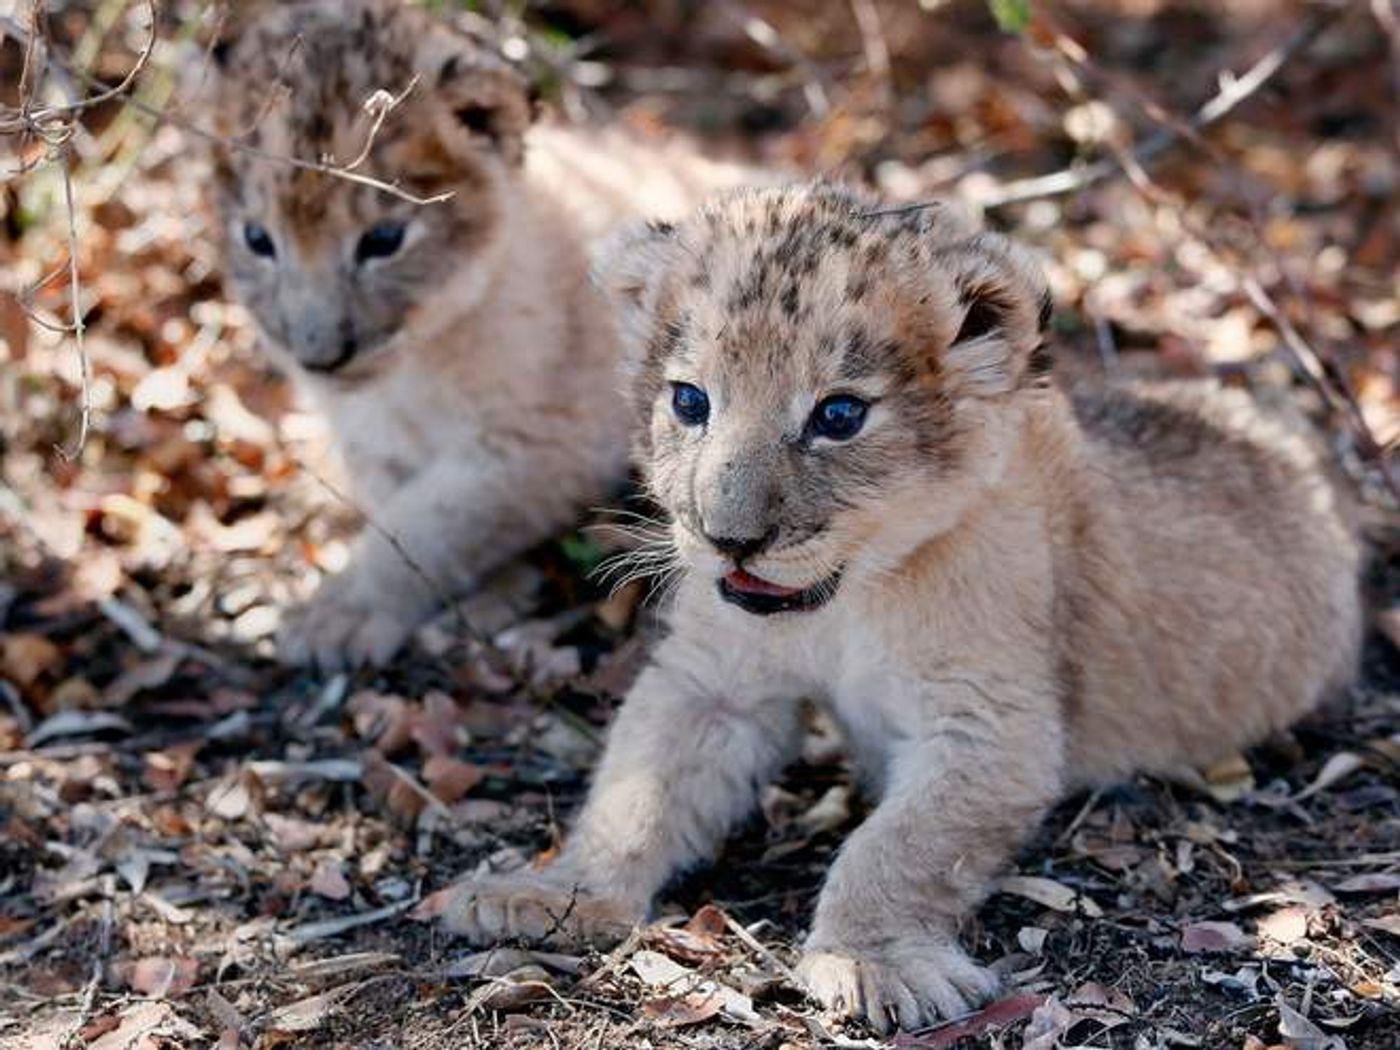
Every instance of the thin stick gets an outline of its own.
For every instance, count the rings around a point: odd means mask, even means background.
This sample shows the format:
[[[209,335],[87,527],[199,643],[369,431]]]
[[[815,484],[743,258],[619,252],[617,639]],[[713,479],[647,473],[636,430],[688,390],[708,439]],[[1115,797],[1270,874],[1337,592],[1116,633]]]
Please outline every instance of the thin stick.
[[[850,5],[860,32],[868,71],[879,84],[883,106],[888,110],[893,108],[894,102],[890,54],[878,11],[871,0],[850,0]]]
[[[80,374],[79,430],[72,448],[56,447],[56,451],[66,462],[73,462],[82,452],[89,434],[91,415],[91,384],[90,363],[85,343],[85,323],[81,300],[76,216],[71,175],[68,168],[68,151],[65,147],[58,160],[61,169],[68,223],[70,291],[73,336]]]

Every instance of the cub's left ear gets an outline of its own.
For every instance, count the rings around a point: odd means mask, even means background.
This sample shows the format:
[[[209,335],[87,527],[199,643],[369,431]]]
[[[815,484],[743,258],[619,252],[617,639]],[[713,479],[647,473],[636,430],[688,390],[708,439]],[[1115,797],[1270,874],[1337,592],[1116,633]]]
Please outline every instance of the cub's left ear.
[[[650,341],[667,280],[683,250],[679,228],[673,223],[653,221],[626,227],[603,241],[593,252],[591,277],[610,302],[622,337],[625,366],[631,371],[638,366]]]
[[[1044,378],[1049,373],[1050,355],[1042,346],[1042,336],[1050,318],[1052,303],[1044,273],[1032,254],[999,234],[985,233],[935,252],[936,265],[951,277],[956,298],[957,328],[944,354],[944,364],[961,378],[971,392],[988,397],[1006,393]]]
[[[434,94],[449,107],[452,118],[451,140],[467,148],[478,149],[484,146],[495,149],[509,164],[519,163],[523,155],[524,137],[534,115],[529,84],[524,77],[503,64],[486,63],[483,57],[457,54],[444,58],[436,71],[436,83],[423,84],[423,89]]]

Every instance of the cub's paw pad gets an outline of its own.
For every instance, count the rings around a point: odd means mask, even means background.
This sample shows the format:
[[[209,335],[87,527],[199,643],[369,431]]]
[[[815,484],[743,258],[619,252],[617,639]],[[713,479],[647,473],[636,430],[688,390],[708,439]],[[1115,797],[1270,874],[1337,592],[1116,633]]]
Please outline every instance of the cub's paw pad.
[[[823,948],[805,950],[796,971],[814,998],[836,1013],[865,1020],[877,1033],[886,1034],[895,1028],[912,1030],[964,1015],[995,994],[999,982],[991,972],[977,965],[956,944],[923,942],[888,945],[872,949]]]
[[[526,872],[475,878],[460,884],[449,898],[441,919],[445,929],[481,946],[514,939],[562,948],[610,947],[624,939],[644,916],[620,900],[587,892],[563,877],[537,872]]]

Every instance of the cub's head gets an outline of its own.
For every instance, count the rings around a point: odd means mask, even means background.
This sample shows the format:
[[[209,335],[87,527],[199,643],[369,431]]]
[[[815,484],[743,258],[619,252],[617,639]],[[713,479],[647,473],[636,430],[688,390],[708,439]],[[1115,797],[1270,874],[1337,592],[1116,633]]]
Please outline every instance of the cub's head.
[[[1000,475],[1025,400],[1042,395],[1048,363],[1040,341],[1049,302],[1044,279],[1029,254],[944,207],[882,213],[880,204],[840,187],[819,185],[743,193],[718,200],[678,225],[653,224],[617,238],[595,267],[599,281],[616,304],[624,331],[632,394],[638,414],[637,449],[655,497],[671,512],[675,542],[692,571],[712,576],[725,600],[761,614],[816,608],[837,593],[842,583],[888,569],[919,544],[951,526],[975,496]]]
[[[296,0],[262,6],[215,49],[215,82],[208,87],[213,127],[223,141],[215,146],[215,199],[221,216],[230,282],[276,350],[307,371],[346,377],[366,372],[432,295],[449,294],[458,308],[469,308],[487,283],[532,109],[524,81],[474,41],[412,6],[387,0]],[[359,181],[359,175],[394,185],[415,199],[451,195],[439,203],[421,204]],[[326,163],[351,170],[348,178],[311,169]]]

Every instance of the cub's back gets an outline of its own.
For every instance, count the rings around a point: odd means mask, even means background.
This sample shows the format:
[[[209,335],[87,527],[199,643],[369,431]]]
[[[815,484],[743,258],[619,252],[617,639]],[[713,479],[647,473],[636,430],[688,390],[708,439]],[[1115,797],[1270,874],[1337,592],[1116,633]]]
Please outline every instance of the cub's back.
[[[617,128],[573,127],[541,123],[527,135],[526,171],[534,188],[558,201],[586,241],[595,241],[614,231],[620,222],[643,217],[660,220],[677,219],[693,210],[702,199],[721,190],[776,181],[775,176],[738,164],[703,157],[694,144],[683,138],[651,141]]]
[[[1085,747],[1088,768],[1109,768],[1131,756],[1137,768],[1156,768],[1154,741],[1174,743],[1159,752],[1210,763],[1236,743],[1258,739],[1294,719],[1353,675],[1360,627],[1360,547],[1347,498],[1329,478],[1325,457],[1303,423],[1263,412],[1247,394],[1202,383],[1169,383],[1113,387],[1072,397],[1086,446],[1080,499],[1089,506],[1098,531],[1078,538],[1075,599],[1101,610],[1093,627],[1068,626],[1099,666],[1119,668],[1099,682],[1082,713],[1087,723],[1107,724],[1132,714],[1120,742],[1100,733],[1114,748]],[[1144,754],[1127,756],[1129,738],[1149,745]],[[1141,733],[1143,721],[1153,724],[1152,734]]]

